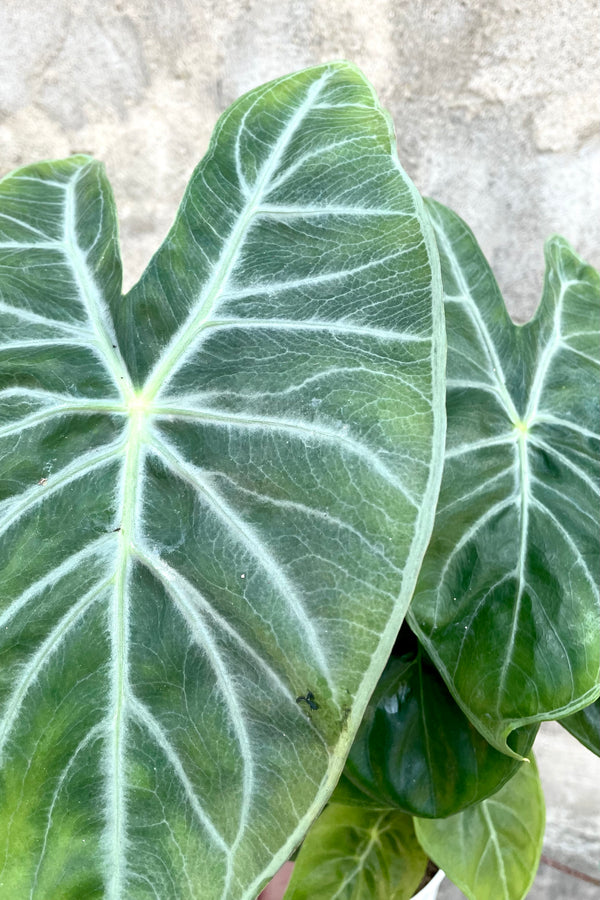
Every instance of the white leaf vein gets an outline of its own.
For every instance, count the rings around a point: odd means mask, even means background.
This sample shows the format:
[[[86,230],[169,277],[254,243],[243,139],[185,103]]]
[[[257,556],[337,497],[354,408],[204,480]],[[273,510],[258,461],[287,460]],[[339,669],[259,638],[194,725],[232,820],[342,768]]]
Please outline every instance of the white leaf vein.
[[[142,724],[165,756],[183,788],[190,806],[198,820],[209,835],[212,842],[226,855],[230,855],[230,848],[216,827],[201,803],[194,787],[171,741],[158,721],[146,705],[134,696],[129,695],[127,705],[129,713]]]
[[[208,503],[213,512],[224,522],[233,533],[238,535],[242,543],[276,586],[290,611],[300,624],[315,662],[332,689],[333,685],[326,654],[321,644],[301,596],[276,559],[271,549],[263,543],[263,539],[259,535],[218,493],[198,469],[185,461],[174,447],[154,436],[151,448],[163,460],[167,467],[192,486]]]
[[[299,420],[287,420],[275,417],[253,415],[247,418],[220,410],[205,408],[190,408],[160,405],[156,410],[157,416],[198,420],[205,424],[213,423],[247,429],[270,430],[304,436],[305,441],[323,441],[339,445],[362,460],[388,483],[398,490],[415,509],[419,508],[418,502],[399,477],[368,446],[347,434],[327,428],[323,425]]]
[[[69,632],[98,598],[102,592],[111,582],[113,578],[109,578],[96,585],[74,604],[53,628],[39,647],[21,667],[15,680],[14,686],[0,717],[0,759],[26,695],[31,686],[51,657],[58,649]]]

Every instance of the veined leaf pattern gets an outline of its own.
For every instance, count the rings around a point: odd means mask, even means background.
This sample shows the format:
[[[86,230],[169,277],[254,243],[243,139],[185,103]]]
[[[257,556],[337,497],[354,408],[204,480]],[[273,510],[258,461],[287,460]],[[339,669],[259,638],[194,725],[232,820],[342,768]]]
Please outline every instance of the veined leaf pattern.
[[[427,857],[417,841],[411,816],[394,809],[369,809],[357,804],[345,805],[336,801],[336,792],[333,799],[310,829],[297,857],[286,894],[289,900],[411,900],[425,872]]]
[[[599,692],[599,606],[598,497],[600,493],[598,338],[600,313],[600,282],[596,271],[581,261],[564,239],[554,237],[546,245],[546,277],[541,305],[531,322],[518,326],[511,322],[492,274],[468,227],[452,212],[428,200],[442,262],[448,342],[447,402],[448,428],[444,474],[432,539],[422,567],[409,621],[466,713],[489,742],[502,751],[511,753],[510,734],[519,727],[572,713],[592,702]]]
[[[123,299],[114,204],[102,167],[85,156],[27,167],[0,181],[1,453],[2,605],[0,611],[0,893],[13,897],[198,898],[253,898],[302,837],[329,794],[409,602],[433,521],[443,453],[443,336],[441,284],[433,234],[418,195],[397,164],[391,126],[364,77],[349,65],[335,64],[279,79],[241,98],[220,120],[207,155],[194,174],[171,232],[134,290]],[[320,708],[312,713],[296,700],[311,689]]]
[[[470,900],[525,900],[535,877],[541,856],[545,824],[545,808],[543,790],[533,755],[530,762],[523,763],[509,781],[494,795],[456,814],[443,819],[414,819],[416,833],[420,843],[426,852]]]

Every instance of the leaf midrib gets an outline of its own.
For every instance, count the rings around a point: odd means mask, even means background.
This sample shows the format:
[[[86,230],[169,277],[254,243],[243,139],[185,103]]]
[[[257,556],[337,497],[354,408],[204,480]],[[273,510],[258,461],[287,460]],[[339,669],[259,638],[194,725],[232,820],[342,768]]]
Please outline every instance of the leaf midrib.
[[[496,829],[488,808],[488,800],[483,800],[481,806],[482,814],[489,832],[489,840],[492,844],[494,855],[496,859],[504,900],[510,900],[510,896],[502,850]]]
[[[264,192],[292,137],[309,111],[331,74],[328,70],[316,81],[311,84],[304,100],[283,130],[263,168],[229,238],[225,243],[220,257],[214,268],[204,292],[204,300],[200,296],[193,305],[190,315],[176,333],[148,377],[142,392],[143,403],[151,404],[159,390],[165,384],[196,337],[199,328],[209,317],[230,273],[232,264],[239,253],[246,237],[250,223],[260,207]]]
[[[118,559],[115,572],[115,588],[110,610],[111,660],[111,702],[107,720],[113,727],[108,729],[108,759],[106,835],[111,852],[112,871],[107,890],[108,900],[120,900],[126,866],[124,856],[127,838],[125,802],[125,768],[124,764],[127,705],[129,689],[129,669],[128,636],[129,610],[128,584],[132,557],[131,548],[140,481],[140,465],[142,453],[142,439],[145,427],[143,410],[132,410],[130,418],[123,470],[122,493]]]

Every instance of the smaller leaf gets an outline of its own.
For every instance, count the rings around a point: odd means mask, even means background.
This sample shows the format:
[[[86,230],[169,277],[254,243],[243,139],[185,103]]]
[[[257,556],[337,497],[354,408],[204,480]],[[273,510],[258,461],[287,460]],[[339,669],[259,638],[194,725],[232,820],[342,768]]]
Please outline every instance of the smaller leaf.
[[[285,895],[285,900],[409,900],[417,889],[426,867],[427,859],[417,840],[412,818],[404,813],[394,810],[371,810],[363,807],[332,802],[324,811],[308,833],[297,859],[292,877]]]
[[[479,733],[453,699],[443,680],[406,624],[401,630],[393,650],[397,658],[390,659],[370,701],[346,763],[345,775],[378,805],[398,808],[420,817],[442,817],[454,814],[494,793],[513,775],[520,763],[494,749]],[[530,749],[538,726],[518,730],[518,753],[525,756]]]
[[[559,723],[588,749],[599,757],[600,755],[600,699],[574,714],[559,720]]]
[[[522,326],[512,322],[492,272],[468,226],[451,210],[427,201],[440,252],[448,343],[446,394],[447,427],[444,469],[433,532],[407,618],[457,701],[481,734],[499,751],[519,757],[517,731],[525,726],[575,713],[598,698],[600,665],[600,556],[598,548],[600,480],[599,383],[600,277],[561,237],[550,238],[545,245],[546,268],[542,298],[534,316]]]
[[[469,900],[524,900],[535,877],[541,854],[545,822],[545,805],[537,767],[532,759],[531,764],[523,764],[506,785],[493,796],[458,814],[445,819],[415,819],[415,830],[421,845],[434,861],[465,894]]]

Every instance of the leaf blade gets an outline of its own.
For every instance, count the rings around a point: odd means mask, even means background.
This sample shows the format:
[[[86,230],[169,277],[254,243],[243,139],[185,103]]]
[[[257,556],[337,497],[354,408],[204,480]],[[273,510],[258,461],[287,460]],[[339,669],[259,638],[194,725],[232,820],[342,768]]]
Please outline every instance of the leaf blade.
[[[423,848],[457,886],[472,900],[489,900],[500,897],[504,900],[524,900],[535,876],[541,855],[545,821],[545,810],[543,794],[535,762],[523,764],[512,778],[493,796],[447,819],[414,819],[416,834]]]
[[[399,809],[418,817],[442,818],[456,813],[495,793],[516,771],[520,762],[500,753],[487,743],[452,698],[443,680],[405,624],[401,630],[392,655],[371,698],[349,754],[344,771],[345,775],[369,797],[372,803]],[[523,755],[530,750],[537,728],[528,728],[519,732],[518,752]]]
[[[590,354],[598,328],[598,276],[559,238],[549,240],[546,251],[547,269],[543,298],[534,319],[522,327],[511,323],[494,279],[468,227],[440,204],[429,203],[442,256],[450,346],[447,385],[448,434],[445,472],[433,536],[411,610],[411,623],[460,705],[489,742],[504,753],[515,753],[507,741],[514,729],[558,716],[586,705],[598,695],[598,590],[597,513],[590,487],[597,493],[597,364]],[[582,342],[587,358],[572,354],[569,341]]]
[[[410,816],[394,810],[371,810],[353,805],[347,806],[332,802],[311,828],[296,859],[292,876],[285,894],[286,900],[334,900],[370,900],[376,898],[395,900],[409,900],[420,882],[425,870],[427,858],[417,841]]]
[[[252,897],[299,841],[334,785],[353,733],[408,602],[432,520],[443,443],[443,325],[435,246],[417,194],[398,167],[387,119],[358,71],[340,64],[291,76],[241,99],[222,120],[169,236],[136,289],[122,302],[114,204],[100,167],[83,157],[21,170],[1,182],[0,290],[10,347],[0,358],[4,392],[5,485],[3,557],[6,596],[1,693],[11,763],[5,767],[0,840],[8,851],[3,883],[16,895],[43,896],[56,889],[121,900],[125,897]],[[361,147],[336,148],[336,113],[313,104],[312,119],[277,146],[283,112],[294,115],[326,71],[330,76],[329,100],[347,129],[361,126],[363,147],[377,144],[366,188],[357,176],[366,166]],[[265,151],[274,204],[287,203],[255,227],[243,184],[265,176]],[[309,717],[295,698],[312,689],[320,708]],[[381,198],[391,184],[399,205],[392,215],[382,214]],[[369,102],[350,120],[344,103],[352,96]],[[299,200],[311,215],[297,216]]]

